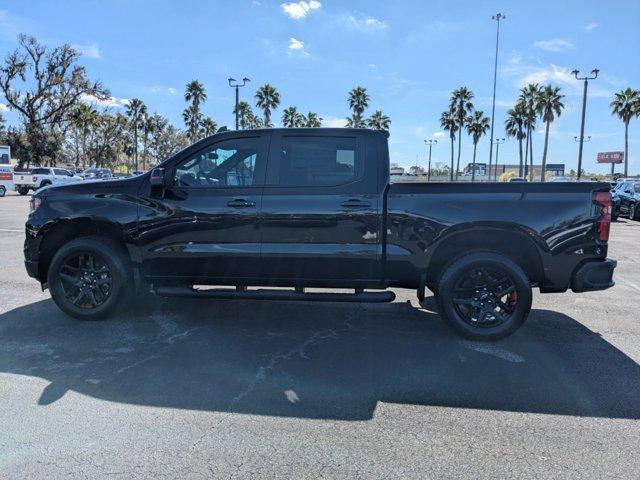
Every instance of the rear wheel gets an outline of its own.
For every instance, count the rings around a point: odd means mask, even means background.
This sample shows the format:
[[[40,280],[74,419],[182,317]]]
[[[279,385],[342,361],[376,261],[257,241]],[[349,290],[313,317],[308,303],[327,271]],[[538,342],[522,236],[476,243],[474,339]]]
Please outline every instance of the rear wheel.
[[[465,337],[478,340],[497,340],[510,335],[524,323],[531,309],[532,295],[530,283],[525,273],[517,264],[500,254],[488,252],[478,252],[461,257],[449,265],[442,274],[437,284],[437,300],[440,313],[449,324],[460,334]]]
[[[62,247],[55,255],[49,268],[48,283],[52,297],[60,309],[69,315],[79,319],[92,320],[104,318],[114,312],[116,308],[126,303],[130,280],[129,270],[125,261],[117,246],[110,242],[92,237],[85,237],[73,241]]]
[[[50,181],[46,180],[44,181],[40,184],[40,188],[43,188],[52,184]]]
[[[29,192],[29,188],[27,187],[19,187],[18,189],[18,193],[23,196],[28,194]]]

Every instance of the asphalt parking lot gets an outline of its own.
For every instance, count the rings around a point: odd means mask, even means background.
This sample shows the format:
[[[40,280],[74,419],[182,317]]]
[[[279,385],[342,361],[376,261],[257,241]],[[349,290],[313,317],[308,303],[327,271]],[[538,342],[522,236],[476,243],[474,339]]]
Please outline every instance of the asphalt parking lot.
[[[381,305],[177,300],[154,300],[106,322],[85,323],[67,318],[25,273],[22,263],[23,224],[27,214],[27,197],[10,195],[0,200],[0,477],[5,478],[383,478],[640,478],[640,223],[622,219],[613,225],[610,255],[619,261],[614,289],[586,294],[535,294],[533,312],[524,327],[511,338],[492,344],[463,341],[448,330],[436,314],[432,297],[420,305],[413,291],[396,290],[396,302]]]

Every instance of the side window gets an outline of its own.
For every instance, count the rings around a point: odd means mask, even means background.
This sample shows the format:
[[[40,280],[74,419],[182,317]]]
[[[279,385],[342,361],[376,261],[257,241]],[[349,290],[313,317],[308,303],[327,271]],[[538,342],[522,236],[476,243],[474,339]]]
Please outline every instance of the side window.
[[[635,184],[634,182],[634,191],[636,194],[640,194],[640,182],[636,182]]]
[[[66,170],[60,169],[54,169],[54,174],[60,176],[68,176],[68,172]]]
[[[31,174],[36,175],[46,175],[50,173],[48,169],[46,168],[37,168],[32,170]]]
[[[268,168],[277,170],[269,173],[270,182],[282,186],[335,186],[344,184],[354,181],[362,175],[362,161],[358,157],[356,150],[356,139],[352,137],[314,137],[283,136],[279,162]]]
[[[252,186],[254,182],[254,176],[257,158],[259,153],[260,141],[258,137],[225,140],[209,146],[182,161],[176,166],[172,185],[179,187],[208,188],[220,188],[240,186]]]

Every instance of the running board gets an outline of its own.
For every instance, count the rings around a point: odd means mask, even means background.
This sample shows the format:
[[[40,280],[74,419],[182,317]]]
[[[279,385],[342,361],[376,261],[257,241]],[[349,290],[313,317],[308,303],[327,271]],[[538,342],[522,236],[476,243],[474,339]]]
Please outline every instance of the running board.
[[[344,293],[304,292],[304,289],[290,290],[263,289],[247,290],[242,287],[235,290],[227,289],[196,289],[189,287],[159,286],[153,290],[157,295],[166,297],[222,299],[240,299],[263,300],[294,301],[350,302],[373,303],[381,303],[392,302],[395,298],[395,293],[391,291],[367,292],[357,289],[354,294]]]

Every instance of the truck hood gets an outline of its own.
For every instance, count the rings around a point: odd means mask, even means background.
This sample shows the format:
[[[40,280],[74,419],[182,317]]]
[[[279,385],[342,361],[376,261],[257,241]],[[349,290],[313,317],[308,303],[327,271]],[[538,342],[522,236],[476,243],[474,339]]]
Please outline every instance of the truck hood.
[[[87,180],[60,185],[51,185],[38,189],[34,196],[45,196],[71,194],[92,194],[123,193],[134,194],[138,192],[139,187],[146,175],[122,179],[108,180]]]

